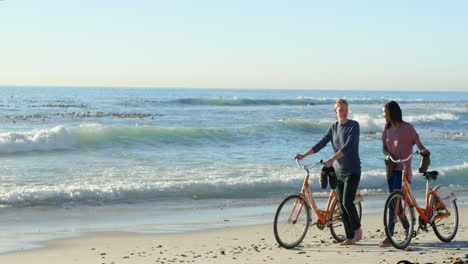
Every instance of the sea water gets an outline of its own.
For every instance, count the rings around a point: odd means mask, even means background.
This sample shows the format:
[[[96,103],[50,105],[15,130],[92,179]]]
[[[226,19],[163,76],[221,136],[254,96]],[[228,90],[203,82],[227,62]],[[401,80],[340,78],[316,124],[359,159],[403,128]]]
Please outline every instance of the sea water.
[[[340,91],[296,90],[173,89],[125,88],[17,87],[0,87],[0,252],[37,246],[36,241],[73,236],[86,232],[111,231],[174,232],[259,223],[271,223],[276,207],[284,196],[299,191],[305,174],[292,159],[295,153],[303,153],[317,142],[336,118],[332,105],[337,98],[345,98],[349,103],[349,117],[361,123],[360,150],[362,173],[359,191],[364,195],[364,212],[380,212],[384,201],[368,197],[385,197],[387,191],[380,133],[385,123],[382,114],[383,103],[395,99],[402,108],[404,120],[413,124],[423,143],[431,152],[431,168],[440,172],[436,184],[444,184],[460,193],[459,204],[466,204],[465,192],[468,186],[468,92]],[[426,182],[417,174],[418,158],[413,161],[413,189],[422,196]],[[311,188],[320,203],[327,194],[327,190],[320,190],[317,180],[318,170],[312,171]],[[333,154],[330,145],[318,153],[304,160],[305,164],[327,159]]]

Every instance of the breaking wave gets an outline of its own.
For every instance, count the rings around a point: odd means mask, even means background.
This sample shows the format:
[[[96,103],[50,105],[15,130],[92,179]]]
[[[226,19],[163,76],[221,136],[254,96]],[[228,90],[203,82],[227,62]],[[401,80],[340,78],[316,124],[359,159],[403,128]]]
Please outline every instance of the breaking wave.
[[[297,192],[301,185],[304,176],[301,170],[289,166],[271,165],[265,170],[265,164],[209,164],[205,167],[181,169],[177,171],[170,171],[162,174],[153,168],[135,166],[127,169],[119,169],[103,172],[92,172],[102,176],[95,180],[73,179],[51,185],[43,184],[37,185],[0,187],[0,205],[5,207],[44,206],[58,206],[74,204],[102,205],[106,204],[119,203],[152,201],[164,199],[182,199],[237,198],[281,196]],[[466,190],[466,175],[468,171],[468,163],[466,163],[444,168],[438,168],[440,175],[435,184],[443,184],[454,189]],[[359,188],[363,194],[382,193],[387,191],[387,184],[383,167],[382,170],[371,170],[363,171]],[[311,190],[319,195],[327,191],[319,189],[318,180],[319,171],[313,171],[310,178]],[[416,190],[424,190],[424,178],[414,175],[412,184]]]
[[[318,122],[307,120],[278,120],[278,121],[243,127],[221,128],[212,127],[190,128],[165,128],[154,126],[128,127],[114,126],[107,126],[96,124],[91,124],[83,125],[77,128],[66,128],[63,126],[58,126],[48,129],[35,130],[23,132],[16,132],[0,133],[0,153],[10,153],[40,151],[67,150],[79,147],[105,147],[114,144],[124,145],[143,144],[153,145],[158,144],[174,144],[178,145],[197,144],[204,144],[224,142],[233,142],[260,137],[271,136],[272,131],[279,134],[284,132],[297,133],[322,133],[328,128],[329,124],[318,121]]]

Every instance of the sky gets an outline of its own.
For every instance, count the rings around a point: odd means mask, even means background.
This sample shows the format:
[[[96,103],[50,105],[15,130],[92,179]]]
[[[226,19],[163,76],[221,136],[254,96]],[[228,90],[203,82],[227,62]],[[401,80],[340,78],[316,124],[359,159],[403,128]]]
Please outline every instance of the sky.
[[[365,1],[261,0],[4,0],[0,4],[0,86],[65,86],[221,88],[370,90],[468,91],[468,1],[399,0],[385,1],[371,0]]]

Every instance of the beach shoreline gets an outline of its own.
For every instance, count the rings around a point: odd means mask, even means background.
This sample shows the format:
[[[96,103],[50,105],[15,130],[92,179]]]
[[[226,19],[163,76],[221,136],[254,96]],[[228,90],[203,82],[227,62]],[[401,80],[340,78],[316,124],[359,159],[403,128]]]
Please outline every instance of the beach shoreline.
[[[243,262],[286,262],[290,258],[304,257],[303,261],[334,259],[355,251],[353,247],[346,251],[331,242],[328,230],[320,231],[312,227],[302,247],[293,252],[276,248],[271,224],[278,206],[285,197],[299,190],[306,174],[292,159],[295,153],[320,140],[336,117],[332,110],[336,98],[346,98],[352,109],[351,118],[360,124],[360,154],[362,170],[359,188],[363,197],[364,231],[369,233],[358,249],[371,255],[382,236],[382,208],[388,195],[381,145],[381,132],[385,122],[382,116],[382,105],[389,100],[397,100],[405,112],[405,120],[414,125],[425,144],[431,151],[431,170],[440,171],[436,184],[448,187],[457,193],[458,205],[465,208],[468,204],[466,148],[468,123],[466,92],[434,92],[303,90],[258,90],[151,89],[125,88],[93,89],[45,87],[12,87],[0,90],[3,104],[0,131],[1,180],[0,189],[0,260],[9,263],[65,263],[76,262],[83,263],[212,262],[229,262],[235,258]],[[321,190],[319,186],[320,167],[311,171],[309,182],[316,203],[321,209],[326,205],[329,189]],[[411,188],[420,205],[424,205],[426,183],[423,177],[413,177]],[[326,148],[303,163],[306,165],[332,156],[332,148]],[[449,247],[467,246],[456,241],[466,241],[463,229]],[[427,234],[427,243],[446,246],[432,234]],[[329,251],[346,253],[327,256],[321,253]],[[413,164],[415,171],[420,158],[415,158]]]
[[[216,229],[167,234],[150,234],[115,232],[88,233],[76,238],[54,240],[42,243],[43,248],[12,252],[0,254],[0,262],[5,263],[187,263],[284,263],[292,261],[299,261],[305,263],[340,263],[344,262],[375,263],[396,263],[401,260],[407,260],[414,263],[450,263],[458,258],[468,262],[468,224],[462,221],[468,213],[468,206],[459,207],[459,228],[455,239],[449,243],[444,243],[438,240],[431,228],[426,232],[421,232],[414,238],[407,250],[399,250],[392,247],[379,249],[378,244],[384,236],[381,214],[364,214],[362,223],[364,234],[363,240],[353,246],[342,246],[334,244],[328,229],[320,230],[315,226],[310,228],[304,241],[296,249],[288,250],[278,247],[273,234],[272,225],[268,224],[247,226],[228,226]]]

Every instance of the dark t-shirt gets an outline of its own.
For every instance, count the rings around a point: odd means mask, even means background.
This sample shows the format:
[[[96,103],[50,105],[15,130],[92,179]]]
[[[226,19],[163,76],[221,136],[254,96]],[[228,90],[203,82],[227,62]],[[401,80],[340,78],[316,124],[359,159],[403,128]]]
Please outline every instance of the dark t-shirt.
[[[340,174],[361,174],[361,164],[359,154],[359,140],[360,130],[359,123],[353,120],[349,120],[344,124],[340,124],[338,121],[331,125],[323,137],[312,149],[316,153],[324,147],[331,140],[334,152],[336,153],[341,151],[344,155],[343,157],[335,161],[333,165],[334,169]]]

